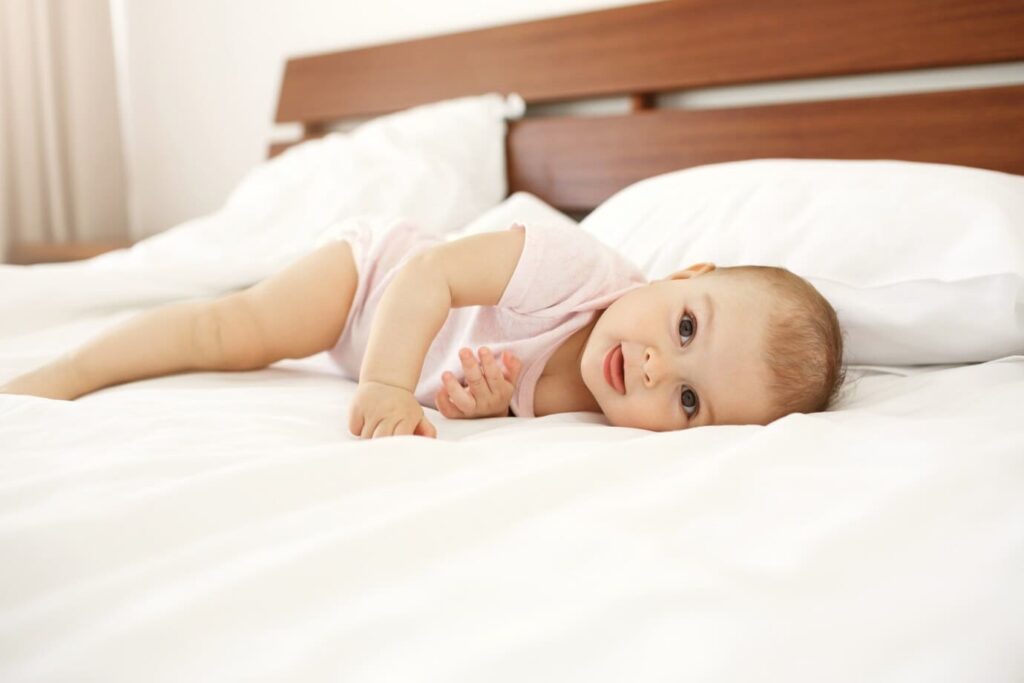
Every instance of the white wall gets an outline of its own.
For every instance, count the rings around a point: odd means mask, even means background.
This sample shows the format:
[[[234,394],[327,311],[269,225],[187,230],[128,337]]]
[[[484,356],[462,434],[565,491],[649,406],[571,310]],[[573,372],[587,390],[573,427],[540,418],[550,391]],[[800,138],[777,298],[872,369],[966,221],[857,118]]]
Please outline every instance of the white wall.
[[[267,145],[274,133],[273,121],[284,62],[289,57],[644,2],[640,0],[523,0],[493,4],[472,0],[442,0],[418,3],[405,0],[341,1],[333,0],[110,0],[113,15],[127,165],[129,206],[133,236],[137,239],[218,209],[245,172],[265,158]],[[659,98],[661,106],[732,106],[750,103],[1024,82],[1024,63],[906,74],[814,80],[740,88],[720,88]],[[591,102],[579,112],[625,111],[625,98]]]
[[[287,57],[451,32],[622,5],[637,4],[642,0],[519,0],[509,3],[484,3],[477,0],[441,0],[421,3],[404,0],[343,1],[331,0],[173,0],[111,0],[117,46],[129,187],[129,204],[133,234],[136,239],[169,228],[184,220],[216,210],[247,170],[264,159],[271,135],[281,75]]]

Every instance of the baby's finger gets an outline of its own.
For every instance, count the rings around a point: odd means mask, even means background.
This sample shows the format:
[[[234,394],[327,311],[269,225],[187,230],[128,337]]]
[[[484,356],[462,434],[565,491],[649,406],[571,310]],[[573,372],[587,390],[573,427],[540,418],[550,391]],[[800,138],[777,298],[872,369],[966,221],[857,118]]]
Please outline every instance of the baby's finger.
[[[435,392],[434,401],[435,409],[443,415],[443,416],[448,417],[447,412],[447,406],[446,402],[447,396],[446,389],[442,386],[439,390]]]
[[[361,435],[364,419],[361,413],[354,409],[350,412],[349,425],[350,434],[357,436]]]
[[[508,381],[514,385],[516,384],[522,367],[522,362],[509,351],[504,351],[502,357],[506,369],[505,376]]]
[[[373,434],[375,429],[380,421],[380,418],[365,418],[362,422],[362,426],[359,430],[359,438],[370,438]]]
[[[393,419],[385,419],[380,421],[374,431],[371,438],[378,438],[392,435],[394,430],[395,422]]]
[[[435,396],[435,404],[440,412],[447,418],[460,418],[465,416],[451,400],[446,389],[442,388]]]
[[[476,406],[476,401],[466,388],[461,385],[450,372],[444,372],[443,377],[444,385],[448,392],[450,398],[457,408],[465,414],[468,415],[472,414]]]
[[[496,394],[500,392],[501,384],[503,378],[502,373],[491,351],[486,347],[480,347],[479,352],[483,373],[491,392]]]
[[[360,438],[372,438],[375,429],[382,420],[382,418],[372,418],[364,420],[360,435]]]
[[[426,417],[422,417],[415,428],[414,435],[419,435],[431,438],[437,438],[437,432],[435,427]]]
[[[483,396],[489,391],[488,386],[481,372],[480,366],[471,350],[467,348],[460,349],[460,358],[467,383],[475,396]]]
[[[393,433],[394,436],[405,435],[412,435],[415,429],[417,422],[415,419],[402,419],[396,426]]]

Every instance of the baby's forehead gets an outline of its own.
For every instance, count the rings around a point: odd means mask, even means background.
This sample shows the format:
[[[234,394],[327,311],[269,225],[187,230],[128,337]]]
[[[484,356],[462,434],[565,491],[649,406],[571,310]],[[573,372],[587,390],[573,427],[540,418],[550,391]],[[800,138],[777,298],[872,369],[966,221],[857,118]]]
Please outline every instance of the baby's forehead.
[[[692,302],[706,301],[707,306],[724,316],[738,316],[746,321],[747,326],[755,324],[759,321],[766,324],[770,316],[786,307],[785,299],[762,275],[742,271],[716,270],[688,279],[673,280],[673,290],[665,292],[669,300],[673,300],[679,295]]]
[[[732,292],[757,292],[760,296],[775,299],[779,298],[779,292],[768,277],[751,271],[740,270],[718,269],[707,274],[702,284],[708,292],[728,290]]]
[[[764,275],[760,274],[755,271],[742,268],[737,268],[723,267],[707,273],[708,278],[707,282],[723,282],[742,283],[750,286],[767,283],[767,279]]]
[[[689,279],[678,279],[673,281],[683,287],[697,291],[705,291],[711,293],[719,291],[734,291],[751,289],[758,290],[767,289],[767,283],[764,277],[757,274],[739,270],[717,269]]]

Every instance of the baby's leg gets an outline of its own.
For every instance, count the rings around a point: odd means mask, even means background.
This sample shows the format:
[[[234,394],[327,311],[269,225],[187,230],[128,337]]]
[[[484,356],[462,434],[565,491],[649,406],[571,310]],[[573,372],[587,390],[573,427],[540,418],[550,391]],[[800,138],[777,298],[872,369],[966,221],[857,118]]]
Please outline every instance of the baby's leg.
[[[208,340],[208,369],[225,370],[244,370],[261,368],[285,358],[303,358],[332,348],[341,336],[356,290],[358,275],[350,244],[343,241],[334,241],[324,245],[266,280],[215,302],[214,311],[205,321],[210,329],[199,332]]]
[[[214,299],[201,299],[167,304],[134,317],[50,363],[0,386],[0,393],[31,394],[50,398],[71,399],[111,385],[191,370],[248,370],[261,368],[283,358],[302,358],[333,347],[342,332],[359,279],[349,243],[337,240],[320,247],[273,276],[245,290]]]

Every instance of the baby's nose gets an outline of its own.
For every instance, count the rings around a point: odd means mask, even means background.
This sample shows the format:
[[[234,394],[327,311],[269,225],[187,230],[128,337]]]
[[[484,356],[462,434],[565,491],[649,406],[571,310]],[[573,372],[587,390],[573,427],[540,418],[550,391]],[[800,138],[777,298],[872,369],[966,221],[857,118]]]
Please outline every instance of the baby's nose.
[[[651,349],[645,349],[643,357],[643,362],[641,366],[641,373],[644,384],[649,387],[653,385],[660,379],[662,372],[662,365]]]
[[[646,387],[653,387],[664,381],[676,381],[678,376],[677,371],[673,366],[671,352],[667,353],[654,346],[645,348],[642,358],[642,362],[639,369],[642,381]]]

